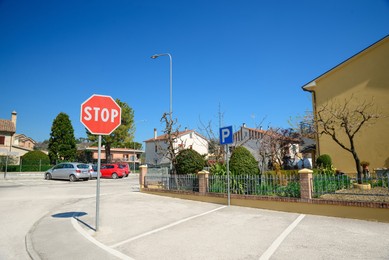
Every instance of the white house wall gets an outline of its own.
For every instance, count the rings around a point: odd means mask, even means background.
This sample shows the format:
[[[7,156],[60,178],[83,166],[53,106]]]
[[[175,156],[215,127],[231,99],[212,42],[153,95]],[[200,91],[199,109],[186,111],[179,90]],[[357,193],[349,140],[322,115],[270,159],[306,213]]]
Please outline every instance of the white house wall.
[[[174,148],[176,149],[180,147],[182,149],[188,149],[190,148],[196,151],[201,155],[208,154],[208,144],[207,140],[202,137],[194,132],[189,133],[179,137],[174,144]],[[152,141],[146,142],[146,163],[154,165],[166,164],[170,163],[170,160],[164,156],[162,156],[166,153],[168,145],[164,140],[159,140],[157,141]],[[157,153],[155,150],[155,145],[157,145]]]

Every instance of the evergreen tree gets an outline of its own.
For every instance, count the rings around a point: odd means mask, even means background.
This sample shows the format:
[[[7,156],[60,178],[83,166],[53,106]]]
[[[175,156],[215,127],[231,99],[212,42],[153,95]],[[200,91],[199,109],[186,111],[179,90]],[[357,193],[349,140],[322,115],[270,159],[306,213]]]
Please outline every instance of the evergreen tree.
[[[121,147],[125,147],[129,142],[133,142],[134,132],[135,132],[134,119],[134,112],[132,108],[126,103],[122,102],[118,99],[115,99],[116,103],[121,107],[121,125],[109,135],[102,135],[102,143],[105,147],[106,162],[111,162],[111,147],[117,148]],[[89,140],[93,142],[97,142],[99,136],[91,134],[86,128],[87,136]]]
[[[255,159],[253,155],[244,147],[240,146],[235,148],[231,156],[229,164],[230,168],[232,174],[241,175],[251,175],[258,174],[259,172],[258,163]]]
[[[179,152],[176,158],[176,170],[177,174],[189,174],[196,173],[202,170],[204,166],[205,162],[203,156],[200,155],[197,151],[190,149],[184,149]]]
[[[48,148],[49,150],[49,157],[52,164],[54,164],[60,161],[73,161],[75,158],[77,149],[76,148],[76,140],[74,134],[74,130],[68,115],[62,112],[54,119],[52,126],[51,131]]]

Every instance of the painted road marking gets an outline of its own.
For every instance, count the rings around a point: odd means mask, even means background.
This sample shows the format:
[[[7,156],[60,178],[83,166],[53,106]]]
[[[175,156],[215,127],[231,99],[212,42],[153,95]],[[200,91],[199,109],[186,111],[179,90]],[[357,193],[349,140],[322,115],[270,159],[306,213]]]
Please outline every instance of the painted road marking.
[[[109,247],[98,241],[88,234],[79,224],[76,218],[74,216],[72,219],[71,217],[71,222],[74,228],[83,236],[88,240],[93,243],[97,246],[120,259],[125,260],[136,260],[116,250]]]
[[[162,227],[152,230],[147,232],[128,239],[113,245],[111,245],[111,248],[114,248],[126,243],[130,242],[149,235],[159,232],[172,227],[188,221],[194,219],[211,213],[222,209],[227,207],[228,206],[223,206],[206,212],[177,221]]]
[[[305,216],[304,214],[300,214],[298,218],[285,229],[264,253],[259,259],[262,260],[268,260],[274,253],[281,244],[283,241],[293,230],[301,221]]]

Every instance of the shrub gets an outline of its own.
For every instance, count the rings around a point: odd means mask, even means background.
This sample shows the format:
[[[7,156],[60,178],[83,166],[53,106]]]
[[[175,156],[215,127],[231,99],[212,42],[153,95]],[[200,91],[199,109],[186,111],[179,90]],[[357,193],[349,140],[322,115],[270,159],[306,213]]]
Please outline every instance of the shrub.
[[[194,150],[190,149],[186,149],[181,151],[180,151],[176,158],[177,162],[175,167],[176,167],[177,174],[181,174],[196,173],[202,170],[204,166],[204,159],[199,153]]]
[[[41,151],[37,151],[39,150],[35,151],[31,151],[27,153],[22,156],[22,160],[25,162],[33,162],[40,161],[46,163],[50,162],[49,161],[49,159],[48,155]]]
[[[50,166],[50,160],[48,155],[41,151],[30,151],[21,157],[21,171],[41,171],[46,170],[51,167]]]
[[[327,154],[323,154],[321,155],[316,159],[316,163],[317,167],[326,168],[330,168],[332,166],[332,162],[331,157]]]
[[[241,147],[236,147],[231,156],[230,162],[229,163],[229,167],[232,174],[243,175],[247,175],[258,174],[259,172],[258,164],[253,155],[244,147],[240,146]]]
[[[216,175],[226,175],[227,172],[226,165],[222,163],[217,162],[219,163],[217,163],[213,164],[210,169],[210,173]]]

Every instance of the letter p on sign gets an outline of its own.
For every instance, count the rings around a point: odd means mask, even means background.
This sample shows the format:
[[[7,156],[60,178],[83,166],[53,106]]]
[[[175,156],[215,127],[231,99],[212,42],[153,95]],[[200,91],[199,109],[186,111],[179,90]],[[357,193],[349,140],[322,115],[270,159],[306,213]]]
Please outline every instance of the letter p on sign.
[[[220,128],[219,134],[220,138],[220,143],[221,145],[228,144],[232,144],[233,142],[233,137],[232,126],[227,126],[229,127],[224,127]]]

